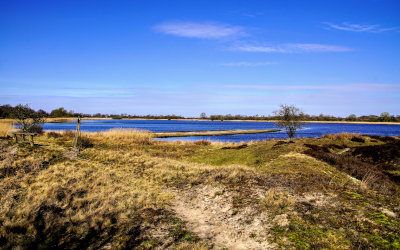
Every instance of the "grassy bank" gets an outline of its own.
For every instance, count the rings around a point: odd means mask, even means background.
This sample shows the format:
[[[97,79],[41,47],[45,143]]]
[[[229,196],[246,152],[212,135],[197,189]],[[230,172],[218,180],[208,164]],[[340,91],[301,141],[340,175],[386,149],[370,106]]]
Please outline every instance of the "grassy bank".
[[[217,136],[226,135],[245,134],[249,134],[266,133],[277,132],[281,130],[273,129],[265,129],[263,130],[228,130],[208,131],[198,131],[178,132],[167,132],[153,133],[155,137],[159,138],[178,137],[200,136]]]
[[[322,248],[345,249],[351,248],[392,249],[400,248],[400,173],[399,160],[400,144],[399,139],[388,137],[371,137],[349,134],[327,136],[317,139],[298,139],[293,142],[274,140],[247,143],[173,142],[154,141],[150,133],[128,130],[114,130],[100,133],[84,133],[83,148],[79,154],[71,148],[74,136],[71,132],[50,133],[37,137],[37,145],[32,148],[26,144],[15,145],[11,140],[0,139],[0,248],[18,247],[27,249],[36,248],[127,248],[150,249],[154,248],[195,249],[245,247],[255,249],[282,248]]]

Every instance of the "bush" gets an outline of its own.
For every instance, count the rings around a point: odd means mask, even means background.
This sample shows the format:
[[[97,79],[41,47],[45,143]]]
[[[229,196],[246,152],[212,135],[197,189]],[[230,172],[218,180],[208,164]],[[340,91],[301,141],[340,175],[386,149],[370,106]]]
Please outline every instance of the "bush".
[[[43,129],[42,125],[40,124],[33,124],[33,126],[32,124],[28,130],[28,132],[32,133],[36,133],[41,134],[44,132]]]

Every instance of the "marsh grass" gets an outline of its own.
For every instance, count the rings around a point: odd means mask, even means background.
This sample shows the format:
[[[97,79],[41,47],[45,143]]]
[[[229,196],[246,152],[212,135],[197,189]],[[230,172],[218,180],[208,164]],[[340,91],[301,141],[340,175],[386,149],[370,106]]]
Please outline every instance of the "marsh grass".
[[[111,141],[116,144],[127,143],[131,142],[137,144],[142,144],[147,145],[152,143],[153,134],[149,132],[144,130],[128,129],[112,129],[107,131],[101,132],[87,132],[83,134],[87,136],[98,140]]]

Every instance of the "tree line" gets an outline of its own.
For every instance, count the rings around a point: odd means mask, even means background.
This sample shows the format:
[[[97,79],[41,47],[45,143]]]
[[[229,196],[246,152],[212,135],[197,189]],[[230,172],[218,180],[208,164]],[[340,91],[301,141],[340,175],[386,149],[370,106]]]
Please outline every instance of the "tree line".
[[[67,110],[63,107],[56,108],[49,112],[47,112],[43,109],[35,110],[26,105],[19,104],[15,106],[7,105],[0,105],[0,118],[9,118],[13,119],[17,118],[16,114],[20,113],[21,109],[23,109],[27,112],[43,118],[57,118],[80,117],[106,118],[119,119],[132,119],[136,118],[149,119],[184,119],[184,117],[172,114],[173,115],[141,115],[119,114],[103,114],[99,113],[93,114],[88,114],[75,112],[71,110]]]
[[[400,122],[400,115],[395,116],[387,112],[384,112],[379,115],[368,115],[356,116],[354,113],[346,117],[342,117],[322,114],[316,115],[302,114],[303,121],[348,121],[371,122]],[[250,115],[234,115],[229,114],[225,115],[220,115],[200,116],[201,119],[208,119],[217,121],[230,120],[280,120],[279,116],[275,115],[268,115],[264,116],[258,115],[248,116]]]
[[[0,105],[0,118],[16,118],[15,115],[17,111],[23,107],[38,116],[44,118],[54,118],[77,117],[109,118],[116,119],[136,119],[134,118],[143,119],[166,119],[170,120],[175,119],[185,119],[185,117],[177,115],[141,115],[119,114],[100,114],[102,113],[90,114],[78,113],[71,110],[69,111],[62,107],[54,109],[49,112],[44,111],[43,109],[35,110],[26,105],[20,105],[22,104],[14,106],[8,105]],[[341,117],[321,114],[317,115],[302,114],[302,120],[307,121],[348,121],[371,122],[400,122],[400,115],[395,116],[387,112],[384,112],[379,115],[370,115],[356,116],[354,113],[346,117]],[[197,117],[191,117],[194,118],[207,119],[215,121],[232,120],[280,120],[279,116],[275,114],[271,115],[237,115],[227,114],[223,115],[221,114],[207,115],[203,112]]]

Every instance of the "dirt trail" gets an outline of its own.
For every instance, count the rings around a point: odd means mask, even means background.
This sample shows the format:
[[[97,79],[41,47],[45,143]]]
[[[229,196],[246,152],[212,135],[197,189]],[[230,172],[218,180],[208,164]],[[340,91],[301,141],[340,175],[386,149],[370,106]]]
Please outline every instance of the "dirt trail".
[[[173,204],[173,209],[178,216],[187,223],[188,229],[195,233],[201,238],[210,241],[213,245],[214,249],[228,248],[229,249],[270,249],[275,246],[268,242],[268,233],[270,225],[267,221],[267,216],[264,214],[258,214],[249,207],[239,210],[235,210],[232,206],[233,194],[220,188],[207,186],[202,186],[183,191],[175,192],[176,198]]]

